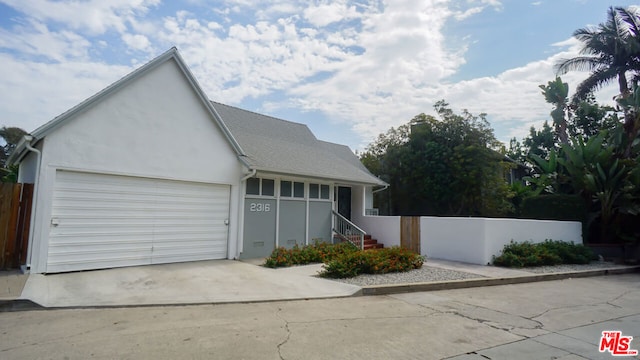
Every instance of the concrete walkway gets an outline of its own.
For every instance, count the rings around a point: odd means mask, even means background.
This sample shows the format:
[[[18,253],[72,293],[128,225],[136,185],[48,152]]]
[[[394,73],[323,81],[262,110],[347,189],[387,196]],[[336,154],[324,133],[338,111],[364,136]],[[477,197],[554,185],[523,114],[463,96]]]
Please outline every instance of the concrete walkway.
[[[429,258],[428,266],[437,267],[477,274],[485,277],[480,279],[460,280],[427,283],[383,285],[362,288],[358,286],[320,278],[315,276],[322,268],[321,264],[274,269],[258,266],[263,260],[245,261],[222,260],[143,266],[46,275],[38,274],[25,275],[15,272],[0,274],[0,309],[10,303],[29,302],[48,308],[83,307],[103,307],[261,302],[282,300],[313,299],[367,295],[394,294],[398,293],[509,284],[536,281],[600,275],[634,271],[638,268],[631,267],[585,272],[539,275],[523,271],[490,266],[475,265]]]

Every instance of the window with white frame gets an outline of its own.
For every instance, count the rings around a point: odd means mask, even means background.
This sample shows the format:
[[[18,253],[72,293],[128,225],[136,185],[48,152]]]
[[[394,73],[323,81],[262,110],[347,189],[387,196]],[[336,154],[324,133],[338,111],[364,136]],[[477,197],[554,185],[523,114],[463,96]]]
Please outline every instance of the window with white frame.
[[[305,198],[305,187],[303,182],[295,182],[283,180],[280,183],[280,197]]]
[[[320,184],[314,183],[310,183],[309,186],[309,198],[312,199],[318,199],[329,200],[330,198],[330,189],[329,185]]]
[[[266,179],[254,177],[247,179],[246,184],[246,195],[271,196],[275,196],[275,181],[272,179]]]

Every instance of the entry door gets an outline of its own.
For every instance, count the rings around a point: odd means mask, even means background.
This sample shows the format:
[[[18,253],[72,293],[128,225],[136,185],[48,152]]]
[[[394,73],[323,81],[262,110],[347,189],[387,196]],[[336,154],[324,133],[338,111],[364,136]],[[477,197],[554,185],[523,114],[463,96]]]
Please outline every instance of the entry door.
[[[338,213],[346,218],[346,219],[351,220],[351,187],[345,187],[339,186],[337,192],[338,192],[337,199],[337,205]]]

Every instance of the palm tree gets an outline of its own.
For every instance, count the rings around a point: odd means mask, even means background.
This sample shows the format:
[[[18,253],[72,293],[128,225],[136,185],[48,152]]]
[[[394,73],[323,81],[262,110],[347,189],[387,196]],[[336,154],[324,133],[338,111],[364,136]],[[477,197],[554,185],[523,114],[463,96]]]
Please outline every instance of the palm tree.
[[[630,90],[627,74],[631,74],[635,83],[640,77],[640,9],[634,8],[610,7],[607,13],[607,21],[595,27],[587,27],[576,30],[573,34],[583,45],[578,57],[562,60],[556,64],[556,70],[558,74],[564,74],[573,70],[586,70],[591,71],[590,76],[578,85],[573,100],[574,104],[584,100],[590,93],[617,79],[621,97],[629,96]]]

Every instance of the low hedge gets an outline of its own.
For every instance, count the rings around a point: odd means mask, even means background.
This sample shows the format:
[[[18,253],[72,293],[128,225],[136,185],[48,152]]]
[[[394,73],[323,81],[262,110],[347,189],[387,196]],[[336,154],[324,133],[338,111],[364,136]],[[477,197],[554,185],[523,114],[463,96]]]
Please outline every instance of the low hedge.
[[[497,257],[493,256],[493,264],[497,266],[510,267],[523,267],[568,264],[586,264],[595,259],[595,255],[591,249],[581,244],[576,244],[560,241],[546,240],[545,242],[539,243],[523,242],[517,243],[512,241],[504,247],[501,255]]]
[[[333,244],[321,242],[316,243],[300,247],[296,245],[291,249],[287,249],[283,247],[277,247],[265,261],[264,266],[272,268],[283,267],[287,267],[295,265],[304,265],[312,263],[324,263],[334,259],[340,255],[359,251],[357,247],[351,243],[345,242],[337,244]]]
[[[423,257],[410,250],[398,247],[394,247],[375,250],[359,251],[342,254],[324,265],[324,269],[320,274],[320,276],[332,278],[344,278],[357,276],[361,274],[383,274],[393,272],[402,272],[420,268],[422,267],[424,261]]]
[[[283,247],[276,248],[265,261],[264,266],[273,268],[314,263],[325,263],[324,268],[320,276],[332,278],[341,278],[352,277],[362,274],[382,274],[392,272],[401,272],[419,268],[423,265],[424,260],[421,256],[408,249],[397,247],[363,251],[350,243],[346,242],[338,244],[316,243],[300,247],[296,245],[291,250]]]

